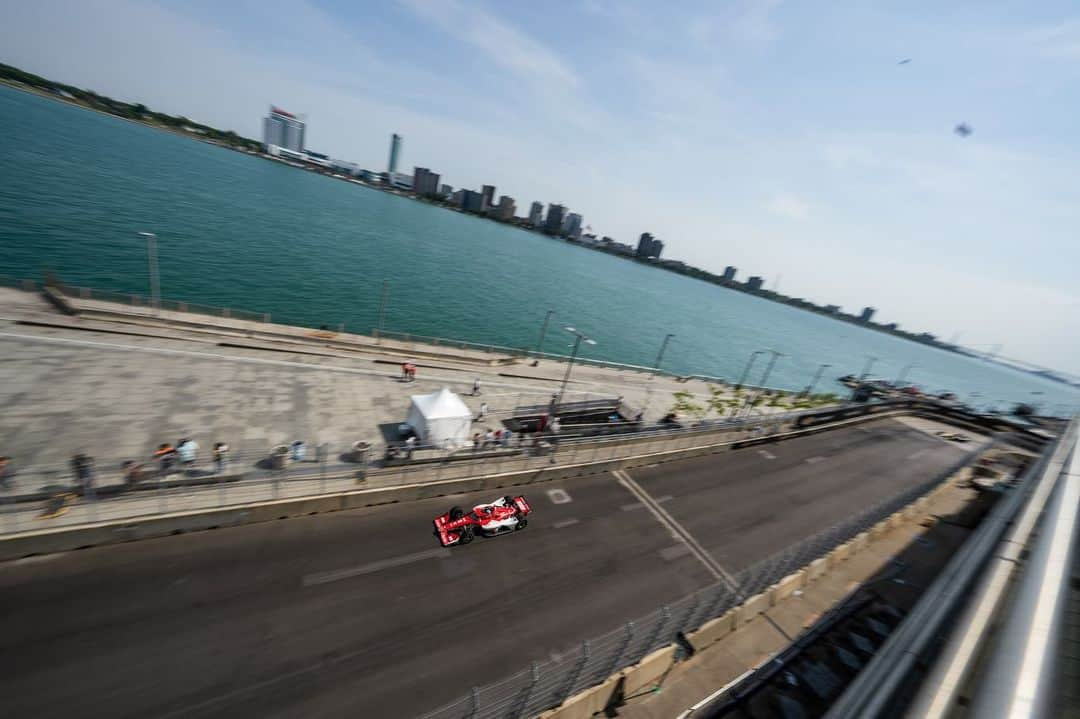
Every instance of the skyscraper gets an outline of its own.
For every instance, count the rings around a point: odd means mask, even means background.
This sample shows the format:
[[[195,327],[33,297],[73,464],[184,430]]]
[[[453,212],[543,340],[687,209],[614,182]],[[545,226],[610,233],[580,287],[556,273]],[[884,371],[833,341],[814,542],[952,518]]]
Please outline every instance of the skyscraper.
[[[535,200],[531,205],[530,211],[528,217],[528,223],[531,227],[538,228],[543,224],[543,204]]]
[[[564,236],[576,239],[580,238],[582,225],[582,216],[577,213],[569,213],[564,221],[563,232]]]
[[[724,271],[721,280],[727,282],[733,282],[736,276],[737,268],[733,266],[727,266]]]
[[[859,319],[862,322],[868,323],[871,322],[872,318],[876,311],[876,309],[872,307],[865,307],[860,314]]]
[[[482,198],[481,212],[484,213],[490,212],[494,206],[495,187],[490,185],[484,185],[481,192]]]
[[[638,258],[659,258],[662,252],[664,246],[663,242],[653,237],[650,233],[646,232],[641,235],[635,253]]]
[[[751,291],[757,291],[762,289],[763,285],[763,278],[759,276],[751,276],[745,284],[746,288]]]
[[[500,197],[498,204],[495,210],[495,218],[501,221],[508,221],[514,218],[516,209],[516,205],[513,198],[505,195]]]
[[[390,149],[388,169],[388,175],[392,176],[396,172],[399,159],[402,138],[396,133],[392,135]]]
[[[558,235],[561,231],[565,210],[564,206],[557,204],[549,204],[546,218],[544,224],[544,233],[551,235]]]
[[[439,188],[440,174],[431,172],[428,168],[416,167],[414,169],[412,190],[415,194],[425,197],[432,197],[438,194]]]
[[[269,114],[263,121],[263,147],[268,151],[271,146],[282,147],[298,152],[304,152],[304,145],[305,123],[294,115],[271,105]]]

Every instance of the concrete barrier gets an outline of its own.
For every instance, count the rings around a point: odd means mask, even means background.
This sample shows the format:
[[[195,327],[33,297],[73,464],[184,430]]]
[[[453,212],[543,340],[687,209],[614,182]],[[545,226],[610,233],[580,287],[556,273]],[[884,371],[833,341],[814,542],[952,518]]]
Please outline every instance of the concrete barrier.
[[[803,571],[804,577],[804,583],[808,584],[813,582],[825,575],[829,567],[828,561],[826,557],[822,557],[812,561]]]
[[[637,664],[621,672],[625,678],[625,694],[630,695],[637,694],[642,690],[654,686],[656,682],[672,665],[675,651],[675,645],[669,645],[661,649],[653,652],[645,657]]]
[[[768,590],[770,605],[775,606],[781,601],[792,595],[795,591],[801,588],[805,585],[805,576],[804,571],[800,570],[782,579],[774,585]]]
[[[771,607],[770,593],[767,591],[751,597],[744,601],[737,609],[737,625],[741,626],[748,623]]]
[[[737,627],[738,612],[736,607],[719,617],[707,622],[687,637],[694,648],[699,651],[731,634]]]
[[[541,719],[548,719],[556,717],[560,719],[589,719],[603,710],[616,689],[623,674],[616,674],[606,680],[601,684],[590,688],[570,698],[563,704],[556,708],[544,712],[537,716]]]
[[[133,540],[320,513],[441,497],[446,495],[523,486],[708,455],[747,445],[747,440],[727,442],[649,453],[626,458],[610,459],[571,465],[558,465],[489,475],[394,486],[365,488],[334,494],[259,502],[244,505],[138,518],[67,528],[57,528],[9,535],[0,539],[0,561],[27,556]],[[894,412],[880,412],[876,414],[847,419],[832,427],[890,417]],[[817,426],[776,436],[773,441],[827,430],[830,426]],[[831,561],[841,561],[847,556],[837,547]],[[928,499],[919,499],[923,508]]]

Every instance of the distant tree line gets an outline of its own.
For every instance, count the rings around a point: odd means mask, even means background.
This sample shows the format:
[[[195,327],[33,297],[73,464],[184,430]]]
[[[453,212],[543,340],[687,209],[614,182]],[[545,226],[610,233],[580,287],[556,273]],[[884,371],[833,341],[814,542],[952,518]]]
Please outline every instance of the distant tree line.
[[[253,139],[243,137],[230,130],[221,130],[195,122],[183,116],[174,116],[151,110],[141,103],[126,103],[91,91],[50,80],[9,65],[0,63],[0,79],[18,83],[44,91],[119,117],[162,126],[235,148],[256,151],[261,150],[261,144]]]

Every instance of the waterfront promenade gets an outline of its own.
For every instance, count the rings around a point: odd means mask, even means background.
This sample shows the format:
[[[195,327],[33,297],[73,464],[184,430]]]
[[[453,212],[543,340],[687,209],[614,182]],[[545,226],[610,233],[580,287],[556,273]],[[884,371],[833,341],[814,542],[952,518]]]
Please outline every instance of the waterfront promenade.
[[[156,446],[188,436],[199,444],[196,473],[211,474],[211,448],[216,441],[229,443],[232,472],[254,470],[274,446],[304,440],[313,458],[315,446],[326,445],[329,465],[338,464],[355,441],[367,441],[380,453],[385,436],[406,418],[410,396],[448,387],[460,394],[477,415],[486,402],[489,416],[473,426],[478,431],[498,427],[516,406],[546,404],[562,384],[566,363],[547,359],[534,368],[529,361],[492,352],[374,338],[165,310],[156,316],[147,309],[91,300],[71,300],[79,316],[64,314],[37,293],[0,288],[0,397],[6,409],[0,419],[0,455],[10,456],[14,475],[5,492],[20,493],[70,482],[69,458],[80,451],[96,458],[100,485],[119,481],[121,463],[127,459],[149,463]],[[622,397],[626,407],[643,412],[645,425],[653,424],[672,408],[674,392],[687,391],[703,404],[710,394],[707,383],[630,370],[574,365],[566,400]],[[419,365],[415,382],[401,380],[400,363],[408,359]],[[759,410],[778,413],[792,407],[790,399]],[[481,395],[470,396],[474,380],[481,382]]]

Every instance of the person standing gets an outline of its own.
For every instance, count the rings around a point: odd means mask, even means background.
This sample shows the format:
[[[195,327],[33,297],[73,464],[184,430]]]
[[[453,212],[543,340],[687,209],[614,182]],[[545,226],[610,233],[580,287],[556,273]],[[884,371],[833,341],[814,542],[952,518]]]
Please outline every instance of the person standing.
[[[0,488],[7,489],[13,474],[13,472],[10,467],[10,458],[6,456],[0,456]]]
[[[159,461],[160,475],[163,478],[167,477],[174,461],[176,457],[176,451],[172,445],[166,442],[161,444],[154,454],[154,458]]]
[[[481,394],[481,382],[479,377],[474,379],[472,390],[472,396],[477,396]]]
[[[227,464],[227,455],[229,448],[227,444],[223,442],[216,442],[213,448],[213,459],[216,474],[224,474]]]
[[[487,416],[489,408],[487,402],[482,402],[479,409],[478,420],[482,420]]]
[[[415,434],[411,434],[405,441],[406,449],[406,459],[411,460],[417,441]]]
[[[198,446],[197,442],[189,438],[183,438],[177,448],[177,452],[180,460],[186,472],[191,469],[195,463]]]
[[[84,496],[91,501],[95,499],[93,484],[94,479],[92,458],[84,453],[78,453],[72,459],[72,467],[78,483],[82,490]]]

